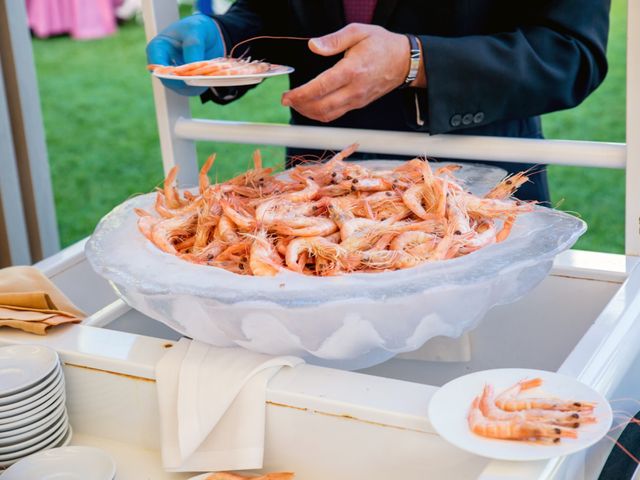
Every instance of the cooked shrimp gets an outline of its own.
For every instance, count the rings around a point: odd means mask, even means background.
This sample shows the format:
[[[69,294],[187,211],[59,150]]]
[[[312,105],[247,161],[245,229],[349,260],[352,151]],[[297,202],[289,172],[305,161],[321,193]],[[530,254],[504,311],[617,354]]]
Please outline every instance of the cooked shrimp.
[[[446,211],[447,187],[447,181],[434,176],[432,170],[427,162],[422,162],[422,171],[423,181],[412,186],[405,191],[402,198],[407,207],[413,211],[418,217],[427,219],[430,213],[434,214],[438,217],[443,217]]]
[[[190,235],[195,231],[196,214],[192,214],[184,217],[175,217],[167,219],[163,219],[158,221],[152,225],[150,230],[151,240],[155,245],[163,251],[169,253],[177,253],[174,243],[180,239]]]
[[[595,417],[583,413],[573,412],[566,412],[551,410],[536,409],[517,411],[507,411],[496,407],[493,387],[486,384],[480,397],[479,407],[485,417],[491,420],[509,420],[516,419],[547,423],[572,428],[578,428],[582,424],[595,423]]]
[[[282,198],[292,202],[299,202],[306,201],[310,200],[314,198],[318,192],[320,188],[318,184],[312,180],[307,178],[305,181],[306,185],[304,189],[280,195]]]
[[[249,264],[252,274],[258,276],[274,276],[281,270],[283,266],[281,258],[273,245],[267,236],[266,231],[262,230],[252,236],[253,240],[249,255]]]
[[[498,243],[504,241],[509,235],[517,218],[515,215],[510,215],[504,220],[503,225],[499,232],[495,236],[495,241]]]
[[[467,240],[466,240],[462,246],[462,251],[465,253],[469,253],[499,241],[497,235],[494,223],[489,220],[482,222],[474,228],[474,234]]]
[[[234,223],[240,228],[247,230],[251,230],[256,226],[256,221],[254,217],[240,206],[233,206],[229,201],[225,200],[221,200],[220,204],[225,215]]]
[[[180,257],[191,262],[201,264],[206,264],[211,262],[225,250],[226,246],[223,242],[211,241],[206,247],[202,248],[195,252],[182,254]]]
[[[398,250],[370,250],[358,253],[359,262],[371,269],[378,270],[401,269],[414,267],[425,261],[417,257],[406,252]]]
[[[306,238],[297,238],[289,242],[286,251],[286,263],[288,268],[294,271],[302,272],[304,265],[300,260],[303,252],[316,257],[320,257],[333,262],[337,262],[345,253],[340,246],[320,236],[315,236]]]
[[[200,171],[199,176],[199,190],[201,195],[204,195],[210,185],[208,173],[215,161],[216,155],[215,153],[208,157],[206,161]]]
[[[185,204],[180,200],[178,191],[174,184],[176,179],[179,168],[178,166],[174,166],[169,172],[164,182],[164,195],[166,202],[167,206],[172,209],[176,209],[181,207]]]
[[[147,239],[151,240],[151,231],[153,226],[158,220],[154,218],[151,214],[144,210],[139,208],[135,208],[134,211],[139,217],[137,224],[140,231]]]
[[[577,434],[574,430],[568,429],[562,427],[549,425],[539,422],[532,422],[515,418],[507,420],[492,420],[484,416],[480,408],[480,398],[476,397],[474,400],[467,416],[468,424],[472,432],[478,435],[491,438],[527,441],[536,441],[545,438],[550,438],[557,442],[563,437],[572,438],[576,438]]]
[[[225,215],[222,215],[219,220],[214,232],[214,240],[216,240],[228,244],[232,244],[238,241],[239,237],[237,233],[235,224]]]
[[[520,172],[506,177],[488,193],[485,196],[485,198],[492,199],[505,199],[511,197],[520,186],[529,181],[529,178],[525,172]]]
[[[302,237],[325,236],[332,234],[338,229],[336,225],[331,219],[320,217],[304,217],[305,226],[301,226],[302,217],[298,217],[296,223],[293,224],[286,221],[274,222],[270,228],[282,235]]]
[[[341,238],[342,238],[341,246],[350,252],[361,250],[366,250],[372,248],[375,243],[383,236],[390,234],[400,232],[394,226],[395,219],[391,218],[383,221],[378,221],[361,218],[355,218],[344,223],[340,229]]]
[[[495,402],[498,407],[507,411],[517,411],[531,409],[556,410],[559,411],[578,411],[589,412],[593,410],[596,404],[591,402],[573,401],[567,401],[545,398],[519,397],[519,394],[523,391],[535,388],[542,384],[542,378],[535,378],[533,379],[520,381],[497,396]]]
[[[426,246],[427,250],[432,250],[438,244],[438,237],[435,235],[420,231],[409,231],[407,232],[403,232],[391,241],[389,247],[393,250],[398,250],[411,252],[414,249],[418,247],[423,248]]]
[[[454,230],[460,234],[465,234],[471,232],[472,230],[470,223],[470,218],[468,214],[458,202],[457,197],[449,195],[446,200],[447,210],[446,219],[454,226]]]
[[[468,213],[487,218],[500,218],[515,215],[532,211],[534,207],[532,203],[512,202],[504,200],[492,199],[483,199],[466,194],[458,196],[461,205]]]
[[[190,200],[181,207],[173,208],[169,208],[166,203],[164,194],[161,192],[157,192],[154,208],[159,215],[165,218],[170,218],[180,216],[184,216],[195,211],[200,208],[204,199],[201,195]],[[185,200],[190,194],[189,192],[185,192]]]

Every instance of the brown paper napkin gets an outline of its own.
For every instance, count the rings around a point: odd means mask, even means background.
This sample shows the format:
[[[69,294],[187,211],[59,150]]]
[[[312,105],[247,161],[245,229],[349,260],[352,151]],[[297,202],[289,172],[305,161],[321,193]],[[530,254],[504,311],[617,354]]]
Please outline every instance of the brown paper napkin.
[[[0,326],[6,326],[23,330],[32,333],[44,335],[47,329],[53,326],[69,323],[79,323],[86,315],[79,309],[46,277],[37,268],[20,266],[0,269]]]

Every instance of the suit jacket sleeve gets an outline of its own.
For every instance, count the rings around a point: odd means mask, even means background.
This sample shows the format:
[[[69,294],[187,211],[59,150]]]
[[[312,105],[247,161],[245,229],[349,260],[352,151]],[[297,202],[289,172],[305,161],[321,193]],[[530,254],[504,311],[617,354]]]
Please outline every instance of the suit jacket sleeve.
[[[252,37],[267,35],[274,35],[281,36],[286,35],[287,1],[283,0],[236,0],[224,15],[212,15],[218,24],[223,35],[227,49],[227,56],[231,53],[232,48],[239,43]],[[203,103],[210,100],[220,104],[226,104],[243,96],[247,91],[255,86],[248,87],[220,88],[207,90],[201,97]],[[234,58],[245,55],[252,55],[252,45],[238,47],[233,53]]]
[[[536,5],[520,17],[527,20],[526,24],[505,33],[452,37],[421,35],[427,80],[426,108],[428,112],[429,131],[434,134],[488,124],[496,121],[530,117],[575,106],[587,97],[604,79],[607,69],[605,53],[608,32],[610,0],[557,0],[544,2],[530,2]]]

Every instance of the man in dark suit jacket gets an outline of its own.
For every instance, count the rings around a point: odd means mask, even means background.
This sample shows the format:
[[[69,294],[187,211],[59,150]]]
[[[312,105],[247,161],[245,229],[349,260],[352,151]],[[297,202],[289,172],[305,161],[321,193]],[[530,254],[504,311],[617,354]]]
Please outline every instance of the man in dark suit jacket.
[[[212,47],[218,45],[218,56],[248,38],[265,35],[314,37],[310,42],[259,40],[241,45],[233,55],[248,51],[253,57],[294,66],[297,70],[291,76],[291,90],[283,95],[282,104],[292,107],[292,124],[321,125],[372,129],[537,138],[542,136],[539,114],[577,106],[604,80],[607,69],[605,54],[610,0],[308,0],[237,0],[226,14],[203,18],[195,15],[169,27],[150,43],[148,51],[150,63],[182,63],[181,47],[185,50],[184,61],[195,61],[212,55]],[[532,182],[520,191],[520,197],[549,201],[545,170],[541,169]],[[246,90],[212,90],[203,93],[203,99],[224,103],[240,97]],[[525,169],[528,165],[498,163],[511,172]]]

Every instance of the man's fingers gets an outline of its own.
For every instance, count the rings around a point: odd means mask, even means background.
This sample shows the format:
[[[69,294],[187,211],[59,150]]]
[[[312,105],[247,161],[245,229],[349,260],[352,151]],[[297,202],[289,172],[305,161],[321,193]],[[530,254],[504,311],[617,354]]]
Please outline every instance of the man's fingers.
[[[368,36],[368,30],[367,26],[359,24],[350,24],[345,27],[337,31],[327,35],[309,40],[309,47],[314,53],[325,56],[330,56],[338,54],[346,50],[361,41]]]
[[[326,123],[334,120],[340,117],[349,111],[360,106],[354,100],[355,96],[352,88],[348,86],[338,89],[327,96],[316,100],[299,104],[293,104],[292,107],[306,117]]]
[[[342,60],[333,67],[323,72],[315,78],[305,84],[290,91],[284,93],[282,99],[282,105],[287,106],[312,101],[316,99],[321,98],[346,85],[354,79],[350,68],[346,60]]]

